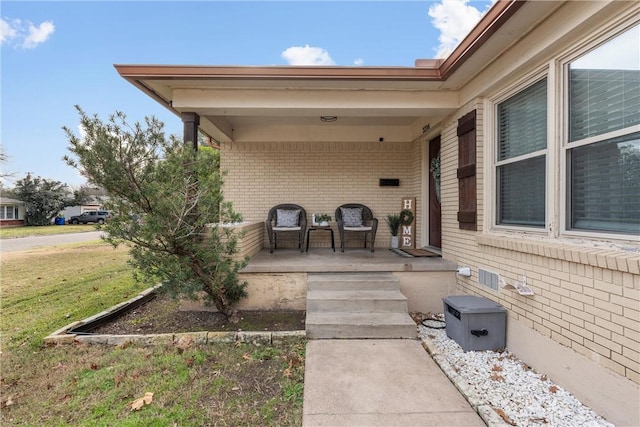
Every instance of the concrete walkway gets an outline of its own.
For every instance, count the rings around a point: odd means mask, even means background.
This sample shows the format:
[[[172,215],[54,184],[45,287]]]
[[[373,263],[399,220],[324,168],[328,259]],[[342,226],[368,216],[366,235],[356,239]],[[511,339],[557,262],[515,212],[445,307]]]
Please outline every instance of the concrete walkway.
[[[485,426],[484,422],[423,348],[420,340],[398,339],[380,340],[312,340],[307,343],[305,370],[303,427],[321,426]]]

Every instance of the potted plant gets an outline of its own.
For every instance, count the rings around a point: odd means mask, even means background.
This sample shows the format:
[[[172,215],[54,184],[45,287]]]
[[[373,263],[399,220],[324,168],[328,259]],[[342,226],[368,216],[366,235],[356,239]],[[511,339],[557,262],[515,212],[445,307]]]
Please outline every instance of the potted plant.
[[[388,214],[385,220],[389,228],[391,235],[391,248],[396,249],[399,247],[399,239],[398,234],[402,223],[400,214],[395,213],[391,214]]]
[[[329,225],[329,221],[331,221],[331,216],[327,214],[323,213],[321,213],[315,215],[315,219],[320,226],[327,226]]]

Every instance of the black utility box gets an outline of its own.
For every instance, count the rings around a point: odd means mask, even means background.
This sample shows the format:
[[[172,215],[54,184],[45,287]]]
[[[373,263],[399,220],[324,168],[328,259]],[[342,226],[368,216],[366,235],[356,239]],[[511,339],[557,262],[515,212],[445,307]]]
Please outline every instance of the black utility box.
[[[447,336],[457,342],[465,351],[486,350],[500,350],[505,348],[506,324],[506,309],[499,304],[482,297],[467,295],[458,295],[443,298]]]

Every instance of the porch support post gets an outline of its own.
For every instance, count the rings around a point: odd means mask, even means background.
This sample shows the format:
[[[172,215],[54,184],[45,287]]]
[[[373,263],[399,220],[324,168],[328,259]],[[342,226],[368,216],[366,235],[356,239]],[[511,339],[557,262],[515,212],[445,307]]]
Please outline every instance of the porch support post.
[[[198,147],[198,137],[199,115],[193,112],[188,112],[186,113],[181,113],[181,118],[183,122],[183,142],[186,144],[191,142],[195,151]]]

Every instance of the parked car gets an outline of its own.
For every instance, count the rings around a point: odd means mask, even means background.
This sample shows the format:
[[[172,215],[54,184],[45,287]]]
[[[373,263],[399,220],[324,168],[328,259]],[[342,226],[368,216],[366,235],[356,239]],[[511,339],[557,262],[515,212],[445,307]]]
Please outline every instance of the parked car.
[[[68,224],[86,224],[91,223],[104,224],[110,217],[109,212],[105,211],[88,211],[79,215],[73,216],[68,219]]]

